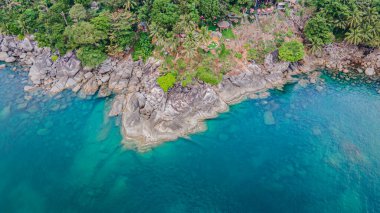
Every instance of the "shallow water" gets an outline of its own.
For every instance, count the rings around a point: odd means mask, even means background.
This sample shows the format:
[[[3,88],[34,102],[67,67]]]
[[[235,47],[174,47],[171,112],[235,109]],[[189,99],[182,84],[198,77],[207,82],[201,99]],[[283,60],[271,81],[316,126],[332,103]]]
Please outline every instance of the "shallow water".
[[[26,73],[15,73],[9,70],[1,70],[0,78],[0,212],[20,212],[24,213],[55,212],[325,212],[380,212],[380,96],[374,87],[352,82],[340,82],[324,76],[325,82],[318,86],[312,85],[307,86],[293,85],[287,86],[284,91],[272,91],[272,96],[264,100],[249,100],[232,107],[229,112],[207,122],[208,130],[185,139],[164,144],[149,152],[141,154],[131,150],[125,150],[120,146],[121,137],[117,119],[108,119],[105,112],[110,100],[96,98],[85,100],[77,98],[68,92],[54,97],[33,97],[25,106],[23,87],[26,82]]]

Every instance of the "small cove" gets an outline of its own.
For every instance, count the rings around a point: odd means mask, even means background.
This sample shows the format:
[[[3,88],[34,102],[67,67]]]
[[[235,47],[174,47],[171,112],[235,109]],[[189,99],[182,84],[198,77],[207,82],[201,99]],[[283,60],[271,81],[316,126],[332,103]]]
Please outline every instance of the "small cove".
[[[298,84],[289,85],[282,91],[273,91],[268,99],[248,100],[233,106],[229,112],[222,114],[217,118],[207,121],[208,130],[177,141],[163,144],[147,153],[138,153],[132,150],[124,150],[120,144],[121,138],[118,119],[108,119],[105,113],[109,100],[95,98],[84,100],[66,92],[54,97],[38,96],[25,104],[24,99],[31,99],[22,91],[27,82],[27,72],[12,72],[8,67],[0,73],[0,212],[178,212],[378,212],[380,207],[380,98],[376,86],[357,81],[337,81],[325,74],[323,84],[302,86]]]

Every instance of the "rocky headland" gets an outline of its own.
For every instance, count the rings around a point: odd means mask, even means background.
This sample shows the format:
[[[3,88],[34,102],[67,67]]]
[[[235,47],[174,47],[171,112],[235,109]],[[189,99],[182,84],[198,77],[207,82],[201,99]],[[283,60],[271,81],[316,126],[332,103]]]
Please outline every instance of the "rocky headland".
[[[204,120],[212,118],[228,110],[228,106],[248,98],[262,98],[268,96],[267,89],[280,88],[289,82],[295,81],[294,75],[312,71],[319,67],[324,67],[345,72],[363,72],[372,78],[380,75],[380,51],[376,49],[361,48],[354,46],[339,44],[328,45],[319,56],[306,56],[303,62],[295,64],[279,61],[276,51],[266,57],[264,65],[249,63],[242,69],[229,72],[218,86],[211,86],[198,81],[186,87],[177,85],[166,93],[157,85],[156,80],[160,75],[159,68],[161,62],[151,58],[145,62],[139,61],[134,62],[129,58],[109,58],[96,69],[83,67],[72,51],[54,61],[52,55],[50,48],[39,48],[31,36],[19,41],[15,36],[0,36],[0,60],[9,63],[18,62],[29,75],[30,85],[24,87],[24,91],[32,93],[40,88],[50,94],[57,94],[64,90],[70,90],[82,97],[96,95],[100,97],[113,96],[113,102],[108,116],[120,116],[122,121],[122,133],[124,137],[124,144],[128,147],[144,151],[160,143],[173,140],[205,129]],[[6,67],[2,65],[0,69]]]

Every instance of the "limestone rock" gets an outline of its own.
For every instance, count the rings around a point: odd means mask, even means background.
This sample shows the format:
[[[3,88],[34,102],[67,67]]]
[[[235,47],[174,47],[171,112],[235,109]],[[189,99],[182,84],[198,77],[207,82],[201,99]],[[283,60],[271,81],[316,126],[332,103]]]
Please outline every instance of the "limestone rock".
[[[97,81],[95,77],[93,77],[87,81],[83,86],[81,92],[82,90],[83,94],[88,95],[93,95],[97,92],[99,87]]]
[[[375,69],[373,68],[368,68],[365,70],[365,74],[368,76],[371,76],[375,74]]]
[[[8,63],[12,63],[16,61],[16,58],[14,57],[9,57],[5,59],[5,62]]]
[[[7,53],[5,52],[0,52],[0,61],[4,61],[9,57]]]
[[[28,38],[25,38],[24,40],[20,42],[19,47],[21,49],[26,52],[29,52],[33,51],[34,47],[31,42]]]
[[[112,103],[112,106],[110,111],[108,115],[112,117],[116,116],[121,115],[123,111],[123,107],[125,103],[125,95],[117,95],[114,99]]]

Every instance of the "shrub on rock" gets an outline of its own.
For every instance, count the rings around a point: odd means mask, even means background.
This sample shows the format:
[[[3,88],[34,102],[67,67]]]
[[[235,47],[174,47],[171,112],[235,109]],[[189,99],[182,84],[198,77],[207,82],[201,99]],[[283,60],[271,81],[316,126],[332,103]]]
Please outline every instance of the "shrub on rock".
[[[279,57],[282,61],[291,62],[296,62],[302,60],[305,54],[304,47],[304,46],[301,42],[297,41],[292,41],[284,43],[282,45],[279,49]]]
[[[201,66],[201,67],[198,68],[196,73],[196,77],[200,80],[208,84],[212,85],[216,85],[220,83],[221,79],[221,77],[214,73],[210,68]]]
[[[168,92],[168,90],[174,86],[176,82],[176,78],[175,74],[171,73],[168,73],[164,75],[159,77],[157,80],[158,85],[165,91],[163,92]]]
[[[89,46],[87,46],[80,48],[77,52],[77,56],[85,66],[91,67],[95,67],[99,65],[104,61],[107,59],[107,55],[101,50],[100,49]]]

